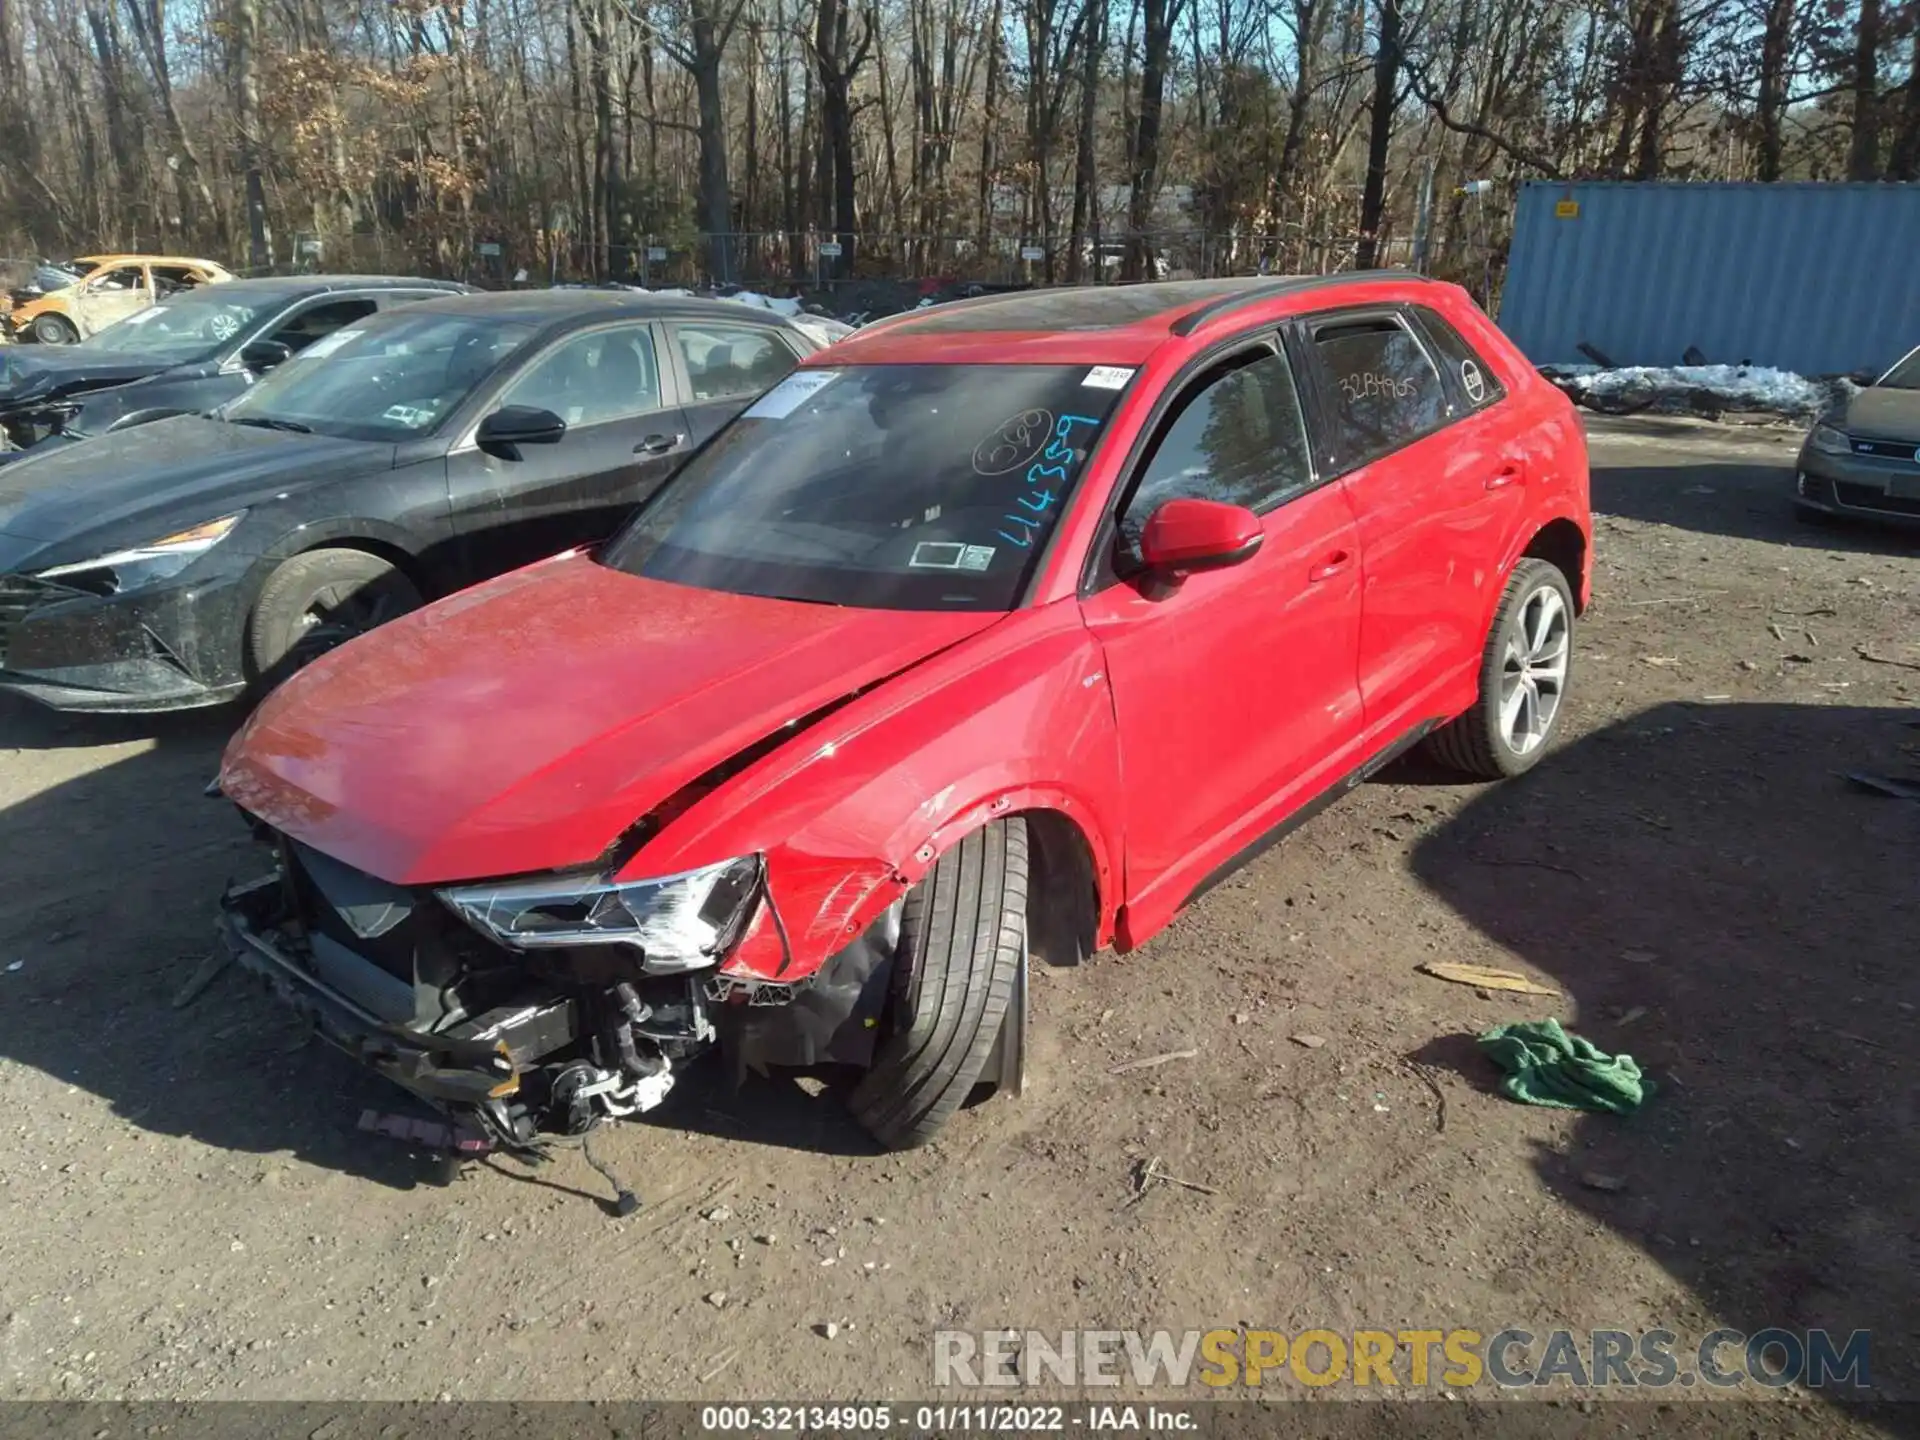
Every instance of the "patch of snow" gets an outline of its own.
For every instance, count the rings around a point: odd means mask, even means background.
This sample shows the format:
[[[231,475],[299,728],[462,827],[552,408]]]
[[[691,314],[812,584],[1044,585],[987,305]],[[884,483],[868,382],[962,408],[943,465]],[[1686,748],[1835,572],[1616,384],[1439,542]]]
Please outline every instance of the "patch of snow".
[[[1552,366],[1554,374],[1568,383],[1569,388],[1596,399],[1622,401],[1645,399],[1683,403],[1709,396],[1724,408],[1768,412],[1796,418],[1819,414],[1834,400],[1835,384],[1768,367],[1724,365],[1699,366],[1598,368],[1569,366]],[[1844,394],[1851,382],[1840,381]]]
[[[797,314],[789,318],[789,323],[807,335],[822,347],[829,346],[853,333],[855,327],[842,321],[823,316],[808,314]]]
[[[798,298],[775,298],[756,292],[742,290],[726,298],[735,302],[767,309],[786,318],[791,318],[800,314],[802,307]]]

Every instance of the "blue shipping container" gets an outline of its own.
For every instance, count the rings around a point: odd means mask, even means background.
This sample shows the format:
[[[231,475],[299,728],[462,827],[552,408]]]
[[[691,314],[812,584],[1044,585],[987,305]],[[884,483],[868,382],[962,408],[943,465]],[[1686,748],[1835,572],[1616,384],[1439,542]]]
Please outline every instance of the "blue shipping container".
[[[1920,343],[1920,184],[1607,183],[1530,181],[1523,185],[1498,321],[1535,364],[1588,363],[1577,347],[1586,341],[1620,365],[1678,365],[1690,345],[1713,363],[1749,362],[1814,375],[1883,368]]]

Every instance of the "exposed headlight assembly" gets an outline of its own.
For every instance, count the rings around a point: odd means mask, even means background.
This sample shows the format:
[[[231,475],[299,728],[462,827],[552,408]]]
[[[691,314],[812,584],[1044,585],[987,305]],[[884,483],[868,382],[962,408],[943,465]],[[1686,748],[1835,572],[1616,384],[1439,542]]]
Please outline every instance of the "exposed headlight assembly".
[[[112,594],[179,573],[230,533],[246,513],[241,511],[182,530],[143,545],[131,547],[86,561],[57,566],[38,572],[38,578],[99,577],[98,587]]]
[[[444,902],[479,931],[507,947],[522,950],[622,943],[642,950],[642,969],[653,974],[681,973],[714,965],[735,938],[760,887],[761,857],[752,854],[669,877],[628,882],[551,878],[445,888],[437,892]]]
[[[1824,423],[1819,423],[1814,426],[1810,436],[1810,443],[1813,449],[1828,454],[1849,454],[1851,450],[1851,443],[1846,433],[1834,426]]]

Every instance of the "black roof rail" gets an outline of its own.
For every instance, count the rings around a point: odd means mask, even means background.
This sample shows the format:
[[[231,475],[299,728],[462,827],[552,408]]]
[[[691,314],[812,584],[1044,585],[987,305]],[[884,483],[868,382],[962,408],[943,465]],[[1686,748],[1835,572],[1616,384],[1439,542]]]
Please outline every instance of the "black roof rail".
[[[1183,337],[1190,335],[1203,324],[1248,306],[1300,291],[1367,280],[1410,280],[1422,278],[1412,271],[1397,269],[1342,272],[1327,275],[1274,277],[1268,281],[1250,283],[1246,288],[1217,297],[1182,316],[1169,328],[1172,335]]]

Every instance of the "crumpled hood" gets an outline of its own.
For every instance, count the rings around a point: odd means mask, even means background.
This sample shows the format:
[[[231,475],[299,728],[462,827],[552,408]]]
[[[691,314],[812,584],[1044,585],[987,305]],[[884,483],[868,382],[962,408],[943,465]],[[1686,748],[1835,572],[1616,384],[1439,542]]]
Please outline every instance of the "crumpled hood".
[[[1847,407],[1842,423],[1848,432],[1863,437],[1886,439],[1920,443],[1920,390],[1908,390],[1889,387],[1870,387],[1853,396]]]
[[[150,376],[170,367],[171,362],[122,356],[89,356],[82,347],[8,345],[0,348],[0,414],[87,391],[123,384]]]
[[[49,544],[87,534],[118,539],[119,529],[153,514],[169,529],[211,518],[292,485],[316,482],[349,467],[391,466],[394,446],[277,431],[192,416],[179,416],[69,444],[37,446],[0,469],[0,534]],[[129,544],[158,537],[135,532]],[[190,520],[179,519],[187,508],[194,512]]]
[[[575,554],[529,567],[404,617],[325,656],[269,698],[228,748],[221,775],[222,793],[278,830],[391,883],[417,885],[561,869],[593,863],[632,825],[690,781],[795,720],[994,624],[999,614],[865,610],[741,596],[640,579]]]

